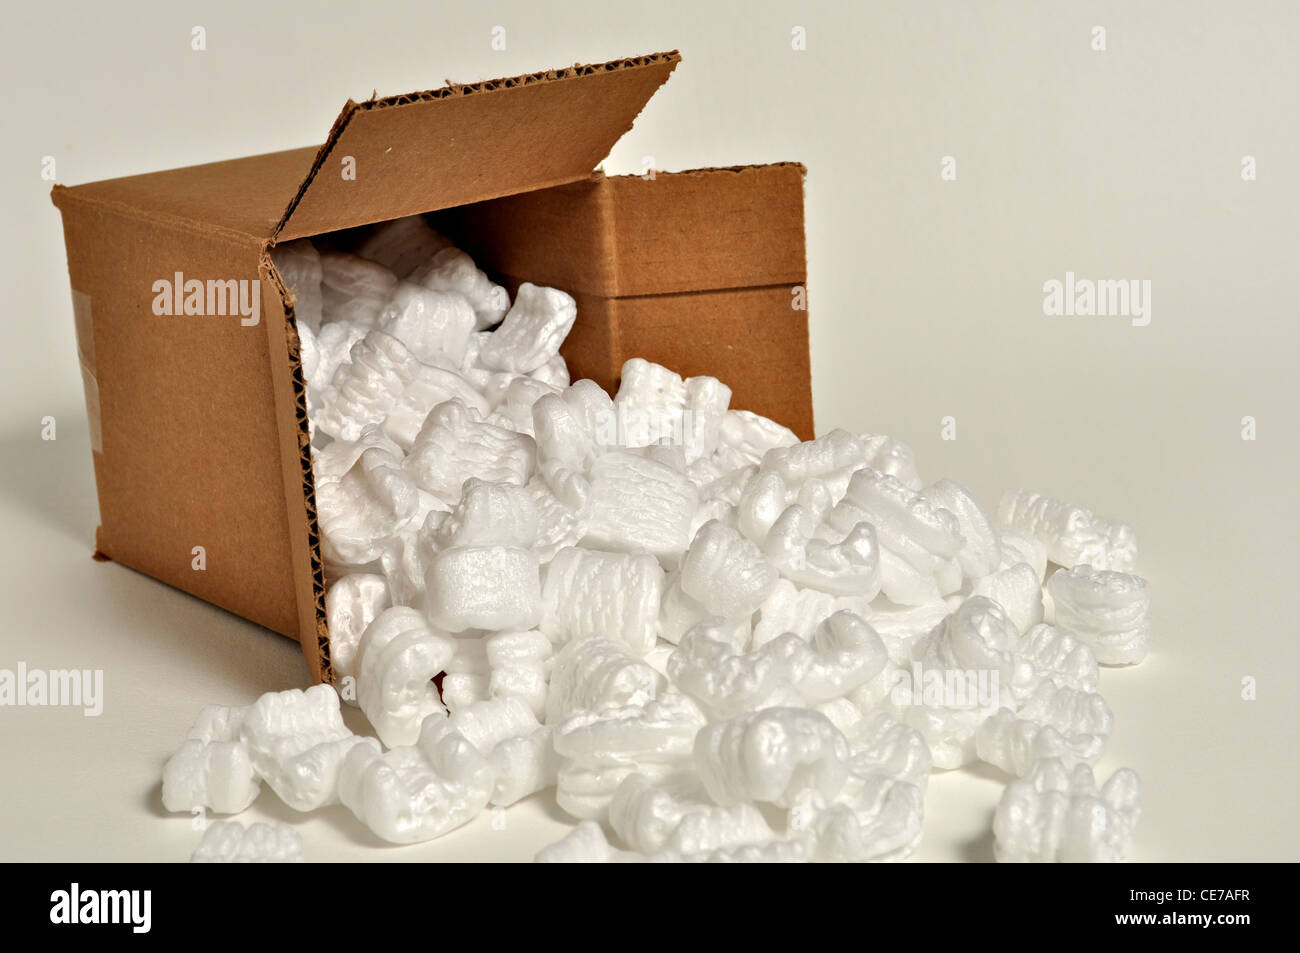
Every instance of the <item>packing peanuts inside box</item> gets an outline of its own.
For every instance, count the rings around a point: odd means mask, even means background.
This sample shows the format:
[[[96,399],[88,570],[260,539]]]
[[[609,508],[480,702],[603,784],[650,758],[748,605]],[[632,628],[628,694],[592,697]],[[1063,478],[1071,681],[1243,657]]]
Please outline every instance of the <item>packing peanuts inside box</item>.
[[[305,394],[292,301],[270,257],[275,244],[422,213],[512,292],[524,280],[565,290],[578,301],[578,320],[563,350],[574,380],[589,377],[613,391],[623,362],[638,355],[687,375],[718,375],[733,389],[732,405],[772,417],[808,439],[812,436],[803,218],[803,167],[793,163],[609,178],[594,170],[681,59],[672,52],[346,104],[324,145],[56,189],[51,197],[62,214],[100,509],[96,554],[132,567],[300,642],[314,679],[332,682]]]

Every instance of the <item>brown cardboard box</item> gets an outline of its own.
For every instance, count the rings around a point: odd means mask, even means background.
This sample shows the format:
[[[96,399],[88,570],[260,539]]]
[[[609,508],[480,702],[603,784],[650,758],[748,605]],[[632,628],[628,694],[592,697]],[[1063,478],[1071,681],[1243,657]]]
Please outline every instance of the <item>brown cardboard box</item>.
[[[522,280],[561,287],[578,299],[579,319],[564,352],[573,373],[614,389],[623,360],[640,355],[688,374],[715,373],[734,389],[733,405],[774,417],[809,438],[812,428],[806,311],[801,309],[805,271],[801,166],[789,164],[611,178],[591,173],[681,59],[673,52],[346,104],[324,145],[53,190],[53,201],[62,212],[100,507],[97,554],[135,568],[299,641],[315,680],[332,680],[303,381],[292,302],[269,255],[275,243],[440,209],[436,223],[512,289]]]

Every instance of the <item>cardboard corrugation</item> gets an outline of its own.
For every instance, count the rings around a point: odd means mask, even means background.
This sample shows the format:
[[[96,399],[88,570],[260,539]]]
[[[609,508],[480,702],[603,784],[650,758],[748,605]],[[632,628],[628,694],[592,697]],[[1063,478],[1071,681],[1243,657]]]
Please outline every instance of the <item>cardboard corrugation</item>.
[[[293,301],[269,255],[274,243],[442,209],[450,233],[513,289],[523,279],[567,288],[579,301],[579,321],[565,351],[575,373],[614,388],[623,359],[635,352],[686,374],[717,373],[733,385],[735,401],[811,435],[806,314],[790,308],[791,287],[804,281],[802,166],[791,164],[608,178],[592,171],[680,61],[672,52],[346,104],[324,145],[53,190],[52,199],[62,213],[83,367],[97,384],[101,440],[92,450],[101,514],[96,555],[131,566],[299,641],[314,679],[332,681],[306,399]],[[260,327],[244,327],[229,316],[162,316],[151,313],[151,283],[179,272],[190,278],[244,279],[261,283]],[[557,215],[564,228],[529,242],[499,217],[514,214]],[[348,156],[357,176],[350,181],[333,168]],[[194,546],[205,547],[206,569],[192,566]]]
[[[280,426],[285,498],[292,516],[301,500],[301,518],[307,534],[295,533],[291,535],[295,566],[299,568],[305,563],[309,570],[309,578],[298,572],[295,576],[298,594],[299,625],[297,636],[315,681],[334,682],[331,660],[325,602],[325,579],[311,457],[306,381],[302,369],[300,341],[293,309],[293,295],[286,289],[268,251],[262,258],[259,269],[275,289],[275,298],[283,307],[287,327],[286,342],[288,361],[273,365],[273,384],[277,393],[277,408],[292,408],[292,425]],[[304,600],[302,591],[305,577],[310,580],[310,593]]]

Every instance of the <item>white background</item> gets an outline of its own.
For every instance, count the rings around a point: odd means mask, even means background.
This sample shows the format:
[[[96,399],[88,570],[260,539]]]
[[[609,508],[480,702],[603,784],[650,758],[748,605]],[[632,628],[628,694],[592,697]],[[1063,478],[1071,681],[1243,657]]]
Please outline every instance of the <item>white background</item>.
[[[1028,486],[1134,522],[1140,534],[1140,569],[1154,584],[1155,651],[1138,669],[1104,671],[1101,685],[1117,720],[1099,775],[1126,764],[1142,775],[1144,811],[1133,859],[1300,859],[1295,818],[1298,637],[1293,609],[1298,545],[1296,352],[1300,85],[1295,54],[1300,16],[1292,3],[691,3],[541,3],[308,3],[296,14],[261,2],[20,5],[8,10],[0,68],[8,94],[0,178],[6,221],[1,257],[8,310],[0,356],[0,571],[7,603],[0,629],[0,664],[104,669],[105,713],[0,708],[0,859],[186,859],[199,838],[187,819],[165,816],[159,800],[159,770],[204,702],[246,703],[265,691],[307,684],[297,645],[131,571],[90,561],[96,510],[60,223],[39,170],[49,154],[67,184],[321,142],[343,101],[678,47],[685,59],[604,165],[609,172],[641,171],[645,155],[661,170],[793,159],[808,165],[806,204],[817,426],[891,433],[913,444],[927,479],[948,475],[968,483],[989,507],[1006,486]],[[384,848],[339,808],[302,818],[265,793],[243,820],[276,817],[298,825],[310,860],[526,859],[565,828],[549,797],[511,809],[500,832],[488,820],[418,848]],[[992,771],[935,776],[920,859],[989,859],[989,821],[1003,782]],[[1044,318],[1041,286],[1065,275],[1152,280],[1152,324],[1138,329],[1119,318]],[[42,416],[56,415],[58,440],[40,441]],[[191,26],[207,28],[207,51],[190,50]],[[956,157],[958,181],[940,180],[942,156]],[[955,416],[958,440],[940,440],[940,419]],[[1092,26],[1107,28],[1107,51],[1090,49]],[[507,51],[489,48],[494,25],[506,26]],[[1256,156],[1258,181],[1241,180],[1244,155]],[[1258,440],[1241,440],[1243,416],[1257,418]],[[806,28],[807,51],[791,50],[792,27]],[[1245,676],[1257,678],[1258,700],[1241,700]]]

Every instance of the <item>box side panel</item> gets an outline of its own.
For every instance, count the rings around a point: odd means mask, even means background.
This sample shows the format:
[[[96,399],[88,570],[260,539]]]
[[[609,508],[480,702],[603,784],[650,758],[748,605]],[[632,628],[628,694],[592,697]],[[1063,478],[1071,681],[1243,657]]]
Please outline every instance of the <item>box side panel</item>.
[[[299,627],[267,337],[259,314],[256,325],[245,326],[240,306],[262,305],[258,244],[65,197],[61,200],[72,290],[89,314],[100,415],[101,448],[94,456],[101,517],[98,546],[102,554],[295,639]],[[185,295],[188,281],[202,282],[198,297]],[[207,313],[185,315],[187,304]]]
[[[613,299],[609,303],[617,330],[617,363],[639,356],[663,365],[684,376],[707,375],[717,377],[733,389],[732,407],[765,415],[791,428],[802,440],[814,437],[807,311],[793,309],[791,289],[783,285],[774,287]]]

